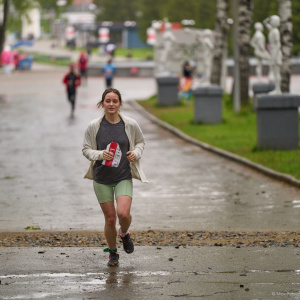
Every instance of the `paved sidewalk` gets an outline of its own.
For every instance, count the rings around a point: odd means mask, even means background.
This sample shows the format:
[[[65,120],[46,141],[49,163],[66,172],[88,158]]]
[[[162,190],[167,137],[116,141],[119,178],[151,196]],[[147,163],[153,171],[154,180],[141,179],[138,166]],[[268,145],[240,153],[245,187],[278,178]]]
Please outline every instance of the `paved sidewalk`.
[[[5,96],[1,103],[0,122],[2,130],[0,134],[1,142],[0,154],[2,206],[0,213],[1,231],[23,231],[26,226],[38,226],[43,230],[97,230],[103,229],[103,223],[90,181],[81,179],[89,164],[81,153],[83,134],[89,121],[101,114],[95,107],[104,89],[104,82],[99,78],[90,78],[88,85],[79,88],[77,106],[74,119],[69,118],[69,106],[61,80],[63,73],[60,69],[57,73],[38,72],[26,73],[20,72],[7,78],[1,77],[6,83],[0,88]],[[297,230],[299,226],[299,189],[281,183],[248,168],[208,152],[177,137],[154,124],[127,104],[126,101],[151,96],[155,91],[155,83],[153,78],[116,78],[115,84],[123,93],[125,103],[122,109],[124,113],[137,119],[146,137],[146,147],[142,162],[150,183],[145,185],[135,180],[135,204],[133,208],[134,220],[132,230],[162,229],[217,230]]]
[[[299,250],[279,248],[261,248],[189,247],[176,249],[172,247],[138,247],[133,254],[128,255],[121,251],[122,264],[116,268],[110,268],[106,267],[107,255],[97,248],[4,248],[0,248],[1,269],[0,274],[0,299],[72,299],[135,300],[208,299],[236,300],[241,299],[300,299],[299,275],[300,271],[295,267],[299,265]]]
[[[200,247],[138,247],[131,256],[121,251],[120,267],[113,269],[106,268],[107,254],[102,253],[103,248],[20,248],[14,247],[0,248],[0,299],[190,299],[300,299],[299,260],[300,248],[274,247],[269,248]],[[90,182],[82,179],[89,162],[81,155],[81,145],[84,131],[89,121],[100,114],[95,106],[104,88],[103,78],[90,78],[87,86],[80,87],[74,120],[69,118],[69,107],[61,81],[64,69],[50,71],[19,72],[9,77],[0,76],[0,230],[6,232],[20,232],[26,234],[25,226],[39,226],[42,231],[103,231],[103,219]],[[149,97],[156,92],[154,78],[116,78],[114,86],[123,92],[125,102],[122,111],[138,121],[145,135],[146,147],[142,162],[150,184],[134,183],[133,223],[131,230],[208,230],[213,231],[234,230],[255,231],[299,231],[300,194],[298,189],[270,178],[246,167],[220,157],[184,141],[154,124],[128,104],[129,100]]]

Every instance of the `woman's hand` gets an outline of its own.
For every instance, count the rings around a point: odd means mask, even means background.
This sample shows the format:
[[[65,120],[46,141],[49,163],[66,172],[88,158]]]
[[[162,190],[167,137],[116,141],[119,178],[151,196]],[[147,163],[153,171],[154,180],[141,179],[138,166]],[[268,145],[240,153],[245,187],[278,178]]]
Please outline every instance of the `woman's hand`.
[[[108,161],[113,159],[114,155],[113,153],[106,150],[104,150],[103,153],[103,160],[108,160]]]
[[[134,152],[130,151],[129,150],[126,154],[127,158],[129,162],[132,162],[136,160],[136,156]]]

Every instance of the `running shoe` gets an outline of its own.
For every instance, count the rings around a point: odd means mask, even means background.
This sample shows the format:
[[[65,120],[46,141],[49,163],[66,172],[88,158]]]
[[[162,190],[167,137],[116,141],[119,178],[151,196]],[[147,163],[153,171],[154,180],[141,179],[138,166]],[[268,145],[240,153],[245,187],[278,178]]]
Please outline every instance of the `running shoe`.
[[[119,262],[119,254],[117,252],[113,251],[111,253],[110,251],[108,266],[117,266]]]
[[[129,254],[133,252],[134,250],[134,245],[130,236],[130,232],[128,230],[125,236],[122,236],[121,233],[121,228],[119,231],[119,234],[122,240],[123,244],[124,251]]]

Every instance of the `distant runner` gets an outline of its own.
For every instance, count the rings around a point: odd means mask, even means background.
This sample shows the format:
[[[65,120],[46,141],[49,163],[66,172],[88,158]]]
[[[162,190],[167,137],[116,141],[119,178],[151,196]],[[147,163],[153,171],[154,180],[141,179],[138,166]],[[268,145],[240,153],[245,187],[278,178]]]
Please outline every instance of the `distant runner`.
[[[80,87],[81,81],[81,79],[79,75],[75,73],[73,65],[70,65],[70,71],[65,75],[63,79],[63,82],[66,86],[66,90],[69,103],[70,101],[71,107],[71,118],[75,117],[74,116],[75,105],[76,97],[76,90],[79,85]]]

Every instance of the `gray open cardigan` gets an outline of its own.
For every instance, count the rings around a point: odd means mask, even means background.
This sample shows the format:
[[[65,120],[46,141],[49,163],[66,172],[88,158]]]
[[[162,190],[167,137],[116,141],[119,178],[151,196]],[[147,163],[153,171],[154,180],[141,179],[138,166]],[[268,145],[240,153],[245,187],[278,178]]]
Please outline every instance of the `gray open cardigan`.
[[[121,114],[119,114],[121,118],[125,124],[125,131],[128,137],[129,141],[129,150],[134,152],[137,159],[133,162],[130,163],[132,177],[137,179],[144,183],[148,181],[140,165],[140,159],[142,155],[145,146],[144,137],[142,132],[137,122],[133,119],[125,116]],[[94,165],[97,160],[103,160],[103,150],[97,150],[96,136],[100,127],[101,122],[104,116],[104,115],[99,118],[93,120],[89,123],[87,128],[85,132],[82,151],[84,156],[91,161],[89,169],[83,178],[93,179],[93,169]]]

